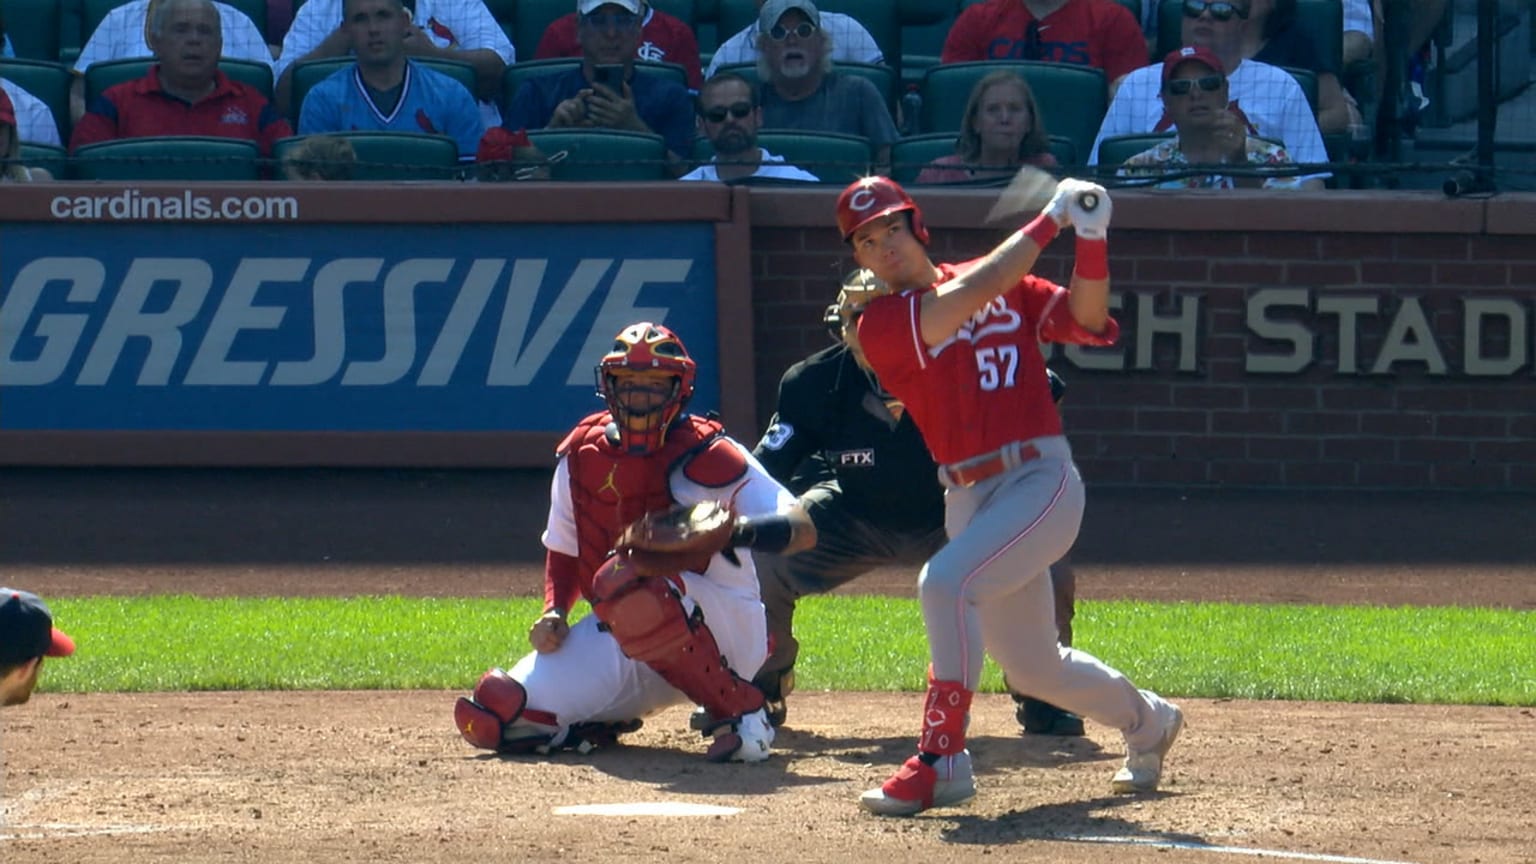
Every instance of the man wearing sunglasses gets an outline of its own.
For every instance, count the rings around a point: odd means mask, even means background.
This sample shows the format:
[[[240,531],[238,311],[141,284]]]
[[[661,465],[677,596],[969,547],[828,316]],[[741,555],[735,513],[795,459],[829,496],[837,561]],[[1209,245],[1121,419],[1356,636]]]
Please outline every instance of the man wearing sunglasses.
[[[1181,33],[1183,50],[1202,50],[1214,58],[1224,72],[1228,93],[1227,109],[1242,121],[1246,134],[1279,142],[1298,165],[1323,165],[1329,161],[1313,110],[1296,80],[1284,69],[1243,57],[1245,30],[1251,11],[1250,0],[1184,0]],[[1100,142],[1112,136],[1169,132],[1175,126],[1163,103],[1163,62],[1139,69],[1126,77],[1110,103],[1092,150],[1088,164],[1098,164]],[[1305,188],[1318,187],[1329,175],[1324,171],[1304,175],[1300,180],[1318,180]]]
[[[994,60],[1029,60],[1086,65],[1104,70],[1112,95],[1122,77],[1146,64],[1147,46],[1140,25],[1131,12],[1114,0],[988,0],[966,7],[951,28],[941,53],[941,63]]]
[[[890,147],[900,136],[883,95],[870,81],[859,76],[835,72],[832,59],[832,35],[822,28],[821,14],[811,0],[768,0],[759,12],[758,77],[764,84],[761,95],[764,128],[836,133],[867,138],[873,147],[877,166],[888,163]]]
[[[1186,173],[1191,166],[1236,165],[1251,168],[1287,168],[1294,164],[1282,146],[1247,134],[1241,119],[1226,109],[1228,102],[1228,83],[1219,59],[1207,49],[1188,47],[1171,52],[1163,62],[1162,99],[1178,134],[1127,160],[1117,173],[1124,177],[1166,177],[1155,184],[1157,188],[1177,189],[1194,188],[1232,189],[1237,188],[1302,189],[1302,183],[1294,176],[1266,176],[1262,174]],[[1320,189],[1321,180],[1305,181]]]
[[[699,132],[710,141],[714,152],[712,160],[678,179],[730,182],[751,178],[807,182],[820,182],[818,177],[793,165],[757,145],[757,133],[762,123],[756,88],[746,77],[730,72],[722,72],[710,78],[698,94]]]
[[[858,20],[848,15],[830,11],[821,13],[821,27],[831,35],[833,46],[832,61],[880,64],[885,62],[882,52],[869,31]],[[754,22],[725,40],[716,51],[706,72],[706,77],[713,77],[722,67],[740,63],[756,63],[760,57],[758,36],[761,32],[758,21]],[[767,0],[756,0],[757,8],[761,11]]]
[[[660,135],[666,141],[668,166],[671,176],[681,176],[687,169],[684,159],[691,151],[695,125],[693,101],[684,86],[664,76],[635,73],[636,52],[641,39],[642,0],[577,0],[578,36],[582,49],[582,65],[569,71],[531,77],[513,95],[504,129],[584,128],[612,129]],[[604,81],[598,71],[622,66],[618,81]]]

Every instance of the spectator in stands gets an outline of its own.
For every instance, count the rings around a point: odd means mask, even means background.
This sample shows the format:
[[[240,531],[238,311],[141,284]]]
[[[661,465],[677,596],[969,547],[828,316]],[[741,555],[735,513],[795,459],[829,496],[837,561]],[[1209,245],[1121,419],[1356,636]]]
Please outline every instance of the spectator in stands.
[[[292,181],[343,181],[352,179],[354,167],[357,161],[356,153],[350,142],[339,136],[322,134],[307,136],[283,157],[282,166],[284,179]]]
[[[846,14],[824,11],[820,16],[821,26],[832,39],[831,60],[837,62],[883,64],[885,59],[881,50],[868,30],[854,18]],[[707,77],[713,77],[722,66],[744,63],[755,63],[760,59],[761,11],[767,0],[755,0],[760,13],[759,19],[724,41],[713,55],[706,73]]]
[[[20,145],[21,141],[17,127],[17,120],[13,104],[4,90],[0,90],[0,182],[21,182],[44,181],[53,179],[49,172],[40,168],[30,168],[17,161],[21,155]]]
[[[165,4],[160,0],[132,0],[107,13],[85,44],[74,65],[76,75],[71,96],[72,117],[77,121],[85,110],[84,93],[84,74],[93,64],[114,60],[147,57],[154,53],[150,43],[150,33],[155,27],[154,16],[161,14]],[[272,64],[273,56],[262,33],[248,16],[232,6],[216,1],[214,7],[219,18],[224,39],[220,57]]]
[[[1297,163],[1307,165],[1327,163],[1328,158],[1312,109],[1296,80],[1283,69],[1243,57],[1243,30],[1250,12],[1250,0],[1185,0],[1182,21],[1183,52],[1203,47],[1216,57],[1224,70],[1230,93],[1228,109],[1244,121],[1247,134],[1279,141]],[[1097,164],[1099,143],[1109,136],[1169,131],[1173,124],[1160,97],[1162,63],[1142,68],[1127,76],[1111,102],[1096,139],[1089,164]]]
[[[9,36],[6,30],[3,15],[3,10],[0,10],[0,57],[4,57],[8,58],[15,57],[14,49]]]
[[[1159,177],[1196,166],[1229,164],[1253,168],[1289,166],[1295,165],[1281,145],[1248,135],[1242,121],[1227,109],[1230,93],[1220,59],[1205,48],[1188,48],[1170,53],[1163,63],[1161,98],[1177,132],[1175,136],[1129,158],[1117,172],[1122,177]],[[1322,188],[1322,181],[1315,178],[1304,181],[1297,177],[1210,173],[1169,177],[1155,184],[1156,188],[1177,189],[1207,188],[1212,189],[1251,188],[1283,189]]]
[[[267,18],[266,37],[279,47],[274,53],[274,57],[280,56],[282,42],[290,28],[295,14],[295,0],[267,0],[266,6]]]
[[[1091,66],[1104,70],[1111,97],[1123,76],[1147,64],[1147,43],[1135,15],[1114,0],[987,0],[964,8],[947,36],[941,55],[941,63],[990,60],[1031,60]]]
[[[70,637],[55,627],[51,611],[39,597],[32,593],[10,588],[0,588],[0,707],[19,705],[28,702],[38,682],[44,660],[48,657],[66,657],[74,653],[76,646]]]
[[[405,41],[407,55],[426,59],[441,58],[467,63],[475,67],[482,120],[486,127],[498,125],[501,119],[497,105],[505,66],[514,62],[514,46],[481,0],[416,0],[406,4],[411,21]],[[344,0],[307,0],[298,10],[284,40],[276,71],[279,76],[274,99],[285,114],[290,113],[292,92],[291,69],[295,63],[318,59],[341,57],[349,52],[351,44],[343,29]]]
[[[476,179],[481,182],[497,182],[531,180],[547,180],[550,176],[549,164],[554,161],[563,160],[566,154],[562,151],[552,158],[547,156],[532,143],[525,130],[510,131],[502,127],[496,127],[488,130],[481,140],[476,157],[477,168]]]
[[[1374,53],[1375,20],[1378,15],[1372,0],[1343,0],[1343,62],[1346,67],[1355,62],[1370,59]],[[1434,21],[1438,22],[1440,15],[1433,10],[1438,6],[1438,12],[1443,13],[1446,0],[1414,0],[1414,16],[1417,21],[1422,15],[1435,13]],[[1423,38],[1428,39],[1428,32],[1433,30],[1432,24]]]
[[[884,97],[868,79],[833,71],[833,36],[821,27],[821,15],[811,0],[770,0],[760,9],[758,77],[764,84],[761,95],[764,128],[839,133],[866,137],[875,148],[876,164],[888,164],[890,146],[900,137]]]
[[[1251,11],[1244,33],[1243,57],[1276,66],[1305,69],[1317,73],[1318,89],[1317,121],[1322,133],[1343,132],[1362,121],[1354,99],[1343,88],[1335,58],[1322,56],[1304,30],[1296,25],[1297,0],[1251,0]]]
[[[710,78],[698,96],[699,126],[701,133],[710,140],[715,154],[712,160],[679,179],[730,182],[749,177],[793,181],[819,182],[819,178],[758,146],[757,133],[762,124],[762,114],[755,86],[745,77],[725,71]]]
[[[230,79],[218,67],[222,44],[220,15],[211,0],[163,0],[152,17],[149,43],[157,61],[144,77],[110,87],[93,101],[75,127],[69,144],[72,152],[85,145],[113,139],[179,135],[201,135],[243,139],[258,143],[262,155],[270,155],[274,141],[292,134],[291,128],[257,89]]]
[[[635,74],[636,51],[641,37],[642,0],[578,0],[578,39],[584,51],[581,66],[568,72],[533,77],[522,84],[512,100],[505,126],[508,130],[556,128],[603,128],[658,134],[666,140],[671,176],[685,174],[695,129],[692,99],[684,87],[659,75]],[[599,69],[622,66],[617,87],[599,82]]]
[[[642,6],[641,38],[636,55],[638,60],[678,64],[685,69],[689,90],[697,92],[703,81],[700,52],[695,34],[689,24],[645,2]],[[537,46],[534,59],[582,57],[582,50],[577,37],[578,13],[572,12],[557,19],[546,29]]]
[[[46,103],[9,79],[0,79],[0,87],[12,104],[15,116],[15,123],[20,140],[24,142],[60,146],[62,142],[59,127],[55,116]]]
[[[916,184],[940,184],[1011,178],[1025,164],[1049,168],[1058,165],[1050,150],[1050,142],[1033,93],[1027,82],[1014,71],[1000,70],[988,74],[976,83],[968,99],[954,154],[940,158],[925,168],[916,179]]]
[[[408,11],[396,0],[344,0],[345,18],[341,28],[357,61],[317,83],[305,97],[299,120],[300,135],[355,130],[378,130],[450,136],[458,143],[461,161],[472,161],[485,128],[478,106],[469,91],[456,79],[409,59],[406,44],[414,27]]]

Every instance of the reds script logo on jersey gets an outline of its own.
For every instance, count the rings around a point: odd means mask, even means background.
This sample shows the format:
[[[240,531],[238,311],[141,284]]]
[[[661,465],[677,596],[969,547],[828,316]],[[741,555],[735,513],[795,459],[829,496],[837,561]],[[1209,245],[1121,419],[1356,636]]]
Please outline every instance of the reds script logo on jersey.
[[[990,301],[985,307],[973,314],[969,320],[950,338],[932,347],[929,352],[931,356],[937,356],[950,345],[958,341],[977,343],[993,335],[1016,333],[1023,325],[1022,315],[1008,306],[1005,297],[999,296]]]

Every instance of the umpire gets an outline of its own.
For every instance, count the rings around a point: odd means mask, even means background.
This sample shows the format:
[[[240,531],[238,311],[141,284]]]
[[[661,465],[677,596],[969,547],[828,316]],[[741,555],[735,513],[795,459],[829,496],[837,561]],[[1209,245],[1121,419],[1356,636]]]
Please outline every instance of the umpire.
[[[782,377],[776,411],[754,453],[769,472],[796,494],[816,525],[816,547],[787,556],[755,555],[767,617],[771,654],[753,681],[766,695],[770,720],[777,726],[784,722],[799,646],[791,630],[796,601],[807,595],[827,593],[880,565],[921,566],[945,544],[943,492],[936,469],[918,429],[901,404],[883,389],[862,358],[854,324],[865,305],[885,289],[868,271],[857,271],[845,281],[835,305],[828,307],[823,321],[837,343],[793,365]],[[1055,706],[1015,694],[1018,719],[1029,733],[1082,735],[1082,719]],[[1070,570],[1060,565],[1051,569],[1057,596],[1057,622],[1063,644],[1069,644],[1074,591]],[[1064,384],[1052,373],[1052,394],[1059,400]]]

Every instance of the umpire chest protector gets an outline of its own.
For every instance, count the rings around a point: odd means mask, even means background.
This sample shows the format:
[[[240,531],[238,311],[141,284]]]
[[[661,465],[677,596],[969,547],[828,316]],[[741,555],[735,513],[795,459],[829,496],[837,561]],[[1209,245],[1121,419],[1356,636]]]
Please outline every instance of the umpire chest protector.
[[[583,419],[561,443],[557,452],[567,460],[579,549],[578,558],[583,574],[593,574],[609,556],[623,528],[647,513],[667,508],[675,504],[668,477],[680,468],[691,481],[707,487],[722,487],[740,480],[747,468],[743,453],[725,437],[720,422],[685,414],[669,429],[662,446],[649,454],[633,455],[621,451],[608,431],[613,419],[608,412],[600,412]]]

